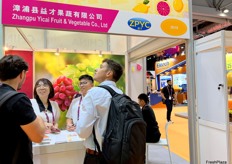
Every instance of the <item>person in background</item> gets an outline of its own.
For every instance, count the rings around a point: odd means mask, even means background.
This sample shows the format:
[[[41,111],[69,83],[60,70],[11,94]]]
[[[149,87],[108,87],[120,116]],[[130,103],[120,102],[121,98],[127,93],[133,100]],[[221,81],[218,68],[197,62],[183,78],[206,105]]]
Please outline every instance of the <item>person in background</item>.
[[[54,97],[54,89],[52,84],[49,80],[45,78],[42,78],[38,80],[37,81],[34,88],[34,99],[31,99],[31,102],[34,110],[37,115],[41,116],[46,125],[47,129],[46,133],[57,133],[61,131],[58,128],[58,123],[60,115],[60,109],[57,102],[49,100]]]
[[[21,93],[21,96],[16,95],[12,97],[5,101],[0,108],[0,115],[1,117],[0,122],[1,126],[1,130],[0,141],[1,139],[0,148],[0,164],[33,164],[32,141],[38,143],[42,141],[45,133],[45,126],[43,121],[41,117],[36,115],[33,110],[32,105],[29,99],[25,94]],[[1,83],[0,90],[0,97],[4,94],[9,91],[15,91],[20,90],[26,78],[26,74],[28,70],[28,65],[21,57],[14,55],[8,55],[0,58],[0,79]]]
[[[76,128],[76,123],[79,118],[79,114],[80,108],[83,98],[87,93],[87,91],[93,87],[94,86],[94,82],[92,77],[86,74],[79,77],[79,83],[80,91],[81,95],[73,99],[71,103],[67,113],[66,115],[67,119],[66,122],[67,124],[66,129],[69,131],[74,131]]]
[[[176,97],[175,92],[172,86],[172,82],[171,80],[167,80],[167,83],[168,85],[164,87],[161,91],[161,96],[163,100],[164,98],[167,109],[167,113],[166,118],[168,122],[171,121],[171,114],[173,107],[173,101],[177,102],[175,101],[177,100]]]
[[[138,96],[138,102],[141,108],[142,108],[142,112],[143,118],[147,125],[146,132],[146,142],[155,143],[159,141],[160,139],[161,134],[159,130],[158,124],[156,120],[155,114],[152,108],[150,107],[149,102],[148,96],[144,93],[143,93]]]
[[[187,104],[187,84],[182,84],[182,88],[181,92],[183,96],[183,102],[181,103],[186,104]]]
[[[96,138],[102,151],[102,143],[104,135],[106,128],[108,115],[112,97],[110,93],[106,89],[98,87],[92,87],[84,97],[80,111],[80,116],[77,122],[77,126],[76,130],[78,134],[81,138],[85,138],[84,144],[86,148],[86,153],[85,157],[84,164],[102,164],[106,163],[104,158],[100,156],[101,154],[97,152],[95,143],[94,143],[92,131],[93,133],[93,127],[95,130]],[[122,94],[122,91],[116,87],[116,83],[120,78],[123,73],[123,69],[120,64],[110,59],[104,59],[101,63],[100,68],[96,69],[93,79],[101,84],[98,85],[106,85],[112,88],[116,93]]]

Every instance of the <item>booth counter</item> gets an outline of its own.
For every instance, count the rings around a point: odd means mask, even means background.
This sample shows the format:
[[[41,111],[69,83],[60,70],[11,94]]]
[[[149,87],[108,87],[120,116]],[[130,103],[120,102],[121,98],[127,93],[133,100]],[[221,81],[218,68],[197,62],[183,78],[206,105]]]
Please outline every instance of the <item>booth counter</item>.
[[[33,143],[33,158],[34,164],[54,164],[52,163],[59,164],[65,164],[63,163],[72,164],[82,164],[84,160],[85,152],[85,148],[83,145],[83,139],[79,138],[79,136],[74,132],[69,132],[65,130],[64,131],[60,131],[62,132],[58,134],[46,134],[46,135],[43,141],[39,144]]]

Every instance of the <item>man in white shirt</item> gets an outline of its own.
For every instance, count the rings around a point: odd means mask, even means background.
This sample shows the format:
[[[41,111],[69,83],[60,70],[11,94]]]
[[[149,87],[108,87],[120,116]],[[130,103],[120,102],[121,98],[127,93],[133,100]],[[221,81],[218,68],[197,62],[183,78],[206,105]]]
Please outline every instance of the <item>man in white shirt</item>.
[[[86,139],[84,143],[86,150],[86,154],[84,164],[99,164],[106,163],[103,158],[97,161],[99,154],[96,149],[96,146],[94,142],[92,132],[94,127],[97,140],[99,144],[101,149],[105,131],[107,124],[107,120],[112,96],[110,94],[106,89],[98,87],[94,87],[90,89],[84,98],[81,107],[79,119],[77,122],[76,130],[79,136]],[[120,78],[123,73],[123,69],[121,65],[114,61],[109,59],[104,59],[100,67],[101,68],[96,69],[93,79],[98,82],[102,85],[106,85],[111,87],[115,92],[122,94],[122,91],[116,87],[116,83]]]
[[[73,99],[71,103],[68,111],[66,115],[67,119],[66,122],[67,124],[66,129],[69,131],[74,131],[76,127],[76,123],[79,118],[80,108],[83,98],[86,94],[87,94],[88,90],[92,88],[94,84],[93,78],[89,75],[85,74],[86,75],[81,75],[79,78],[79,83],[80,91],[81,95]]]

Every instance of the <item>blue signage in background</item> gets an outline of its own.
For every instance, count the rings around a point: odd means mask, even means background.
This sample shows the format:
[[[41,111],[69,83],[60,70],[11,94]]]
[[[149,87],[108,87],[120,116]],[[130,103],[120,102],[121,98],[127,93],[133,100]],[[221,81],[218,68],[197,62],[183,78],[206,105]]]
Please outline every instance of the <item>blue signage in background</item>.
[[[172,80],[172,76],[160,76],[160,87],[161,89],[167,85],[167,80]]]

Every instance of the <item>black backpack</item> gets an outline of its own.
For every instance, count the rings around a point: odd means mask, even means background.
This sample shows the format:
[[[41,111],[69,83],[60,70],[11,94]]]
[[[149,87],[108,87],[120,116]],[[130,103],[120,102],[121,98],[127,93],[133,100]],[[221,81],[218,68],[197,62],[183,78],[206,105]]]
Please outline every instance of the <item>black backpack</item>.
[[[143,164],[145,160],[146,133],[146,124],[143,119],[141,110],[139,104],[131,100],[131,98],[124,94],[119,94],[114,91],[111,87],[103,85],[105,86],[99,86],[109,91],[112,96],[112,100],[110,106],[106,129],[103,142],[102,149],[102,153],[107,163],[114,164]],[[98,151],[100,152],[100,148],[97,142],[95,136],[95,143],[98,147]]]
[[[24,96],[25,96],[25,94],[11,90],[8,91],[2,95],[0,97],[0,107],[7,101],[11,98],[17,95],[18,95],[18,98],[20,98]],[[11,104],[15,103],[18,99],[14,102],[11,102]]]

